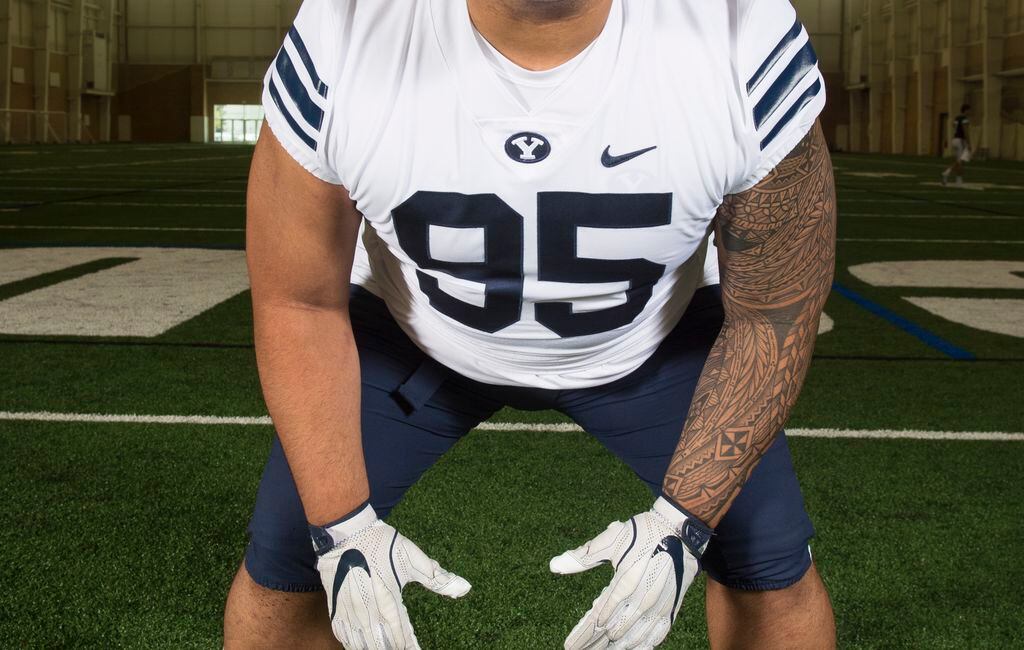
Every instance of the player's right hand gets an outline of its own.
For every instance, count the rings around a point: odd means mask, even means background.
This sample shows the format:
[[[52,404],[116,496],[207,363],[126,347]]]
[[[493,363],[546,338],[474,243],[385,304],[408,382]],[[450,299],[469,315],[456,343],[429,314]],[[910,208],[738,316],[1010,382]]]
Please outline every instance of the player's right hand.
[[[318,557],[317,565],[327,597],[333,633],[347,650],[419,650],[419,646],[401,595],[402,588],[409,582],[417,582],[435,593],[453,598],[464,596],[472,586],[464,579],[447,571],[391,526],[378,519],[372,507],[368,504],[338,522],[324,527],[311,526],[310,530]]]

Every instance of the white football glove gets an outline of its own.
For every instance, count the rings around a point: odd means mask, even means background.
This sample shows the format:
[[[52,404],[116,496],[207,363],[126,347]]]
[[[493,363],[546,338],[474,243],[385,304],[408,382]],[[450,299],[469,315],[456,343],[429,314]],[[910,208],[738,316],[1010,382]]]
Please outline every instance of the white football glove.
[[[472,586],[464,579],[447,571],[391,526],[378,519],[372,507],[367,505],[341,521],[324,527],[310,526],[314,547],[318,555],[317,565],[327,596],[333,633],[347,650],[420,650],[401,595],[402,588],[409,582],[415,582],[438,594],[454,598],[464,596]]]
[[[662,497],[656,501],[652,510],[632,517],[628,522],[613,522],[604,532],[579,548],[566,552],[550,560],[550,570],[557,574],[573,574],[588,570],[605,562],[612,562],[615,572],[613,578],[565,641],[565,650],[617,650],[654,648],[665,639],[681,606],[684,594],[700,571],[699,559],[712,535],[709,529]]]

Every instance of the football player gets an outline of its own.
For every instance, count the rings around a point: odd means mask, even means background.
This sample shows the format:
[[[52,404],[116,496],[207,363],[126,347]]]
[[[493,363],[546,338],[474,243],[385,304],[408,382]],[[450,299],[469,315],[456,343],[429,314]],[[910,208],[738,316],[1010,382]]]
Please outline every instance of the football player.
[[[964,164],[969,161],[971,154],[971,146],[969,138],[969,120],[970,108],[969,104],[963,104],[959,113],[953,120],[954,136],[950,143],[953,153],[953,164],[942,172],[942,185],[947,185],[951,174],[954,175],[958,186],[963,184],[963,172]]]
[[[835,644],[831,606],[807,545],[813,533],[781,430],[801,389],[833,272],[835,204],[831,167],[817,117],[825,103],[822,81],[808,36],[787,0],[408,0],[306,0],[265,78],[266,124],[254,155],[249,183],[247,242],[259,376],[277,434],[259,486],[245,558],[230,591],[225,616],[226,647],[277,647],[418,648],[401,589],[414,581],[443,596],[462,597],[471,585],[427,555],[436,540],[420,539],[425,551],[386,522],[386,515],[418,477],[467,432],[502,407],[560,410],[630,466],[653,492],[651,509],[638,514],[608,512],[612,525],[589,541],[550,560],[551,572],[568,575],[610,562],[615,576],[578,623],[566,619],[566,648],[653,648],[664,640],[698,571],[707,572],[707,617],[712,647],[827,648]],[[721,273],[705,273],[708,239],[713,230]]]

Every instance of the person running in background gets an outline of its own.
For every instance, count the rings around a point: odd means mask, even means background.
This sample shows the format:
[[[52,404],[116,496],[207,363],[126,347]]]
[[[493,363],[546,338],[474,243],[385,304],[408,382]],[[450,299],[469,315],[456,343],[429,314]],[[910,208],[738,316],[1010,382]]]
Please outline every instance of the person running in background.
[[[970,157],[971,147],[968,134],[970,105],[963,103],[960,113],[954,120],[954,136],[951,143],[955,161],[942,174],[942,184],[946,185],[951,174],[955,175],[957,185],[963,185],[963,171],[964,163],[968,161]]]

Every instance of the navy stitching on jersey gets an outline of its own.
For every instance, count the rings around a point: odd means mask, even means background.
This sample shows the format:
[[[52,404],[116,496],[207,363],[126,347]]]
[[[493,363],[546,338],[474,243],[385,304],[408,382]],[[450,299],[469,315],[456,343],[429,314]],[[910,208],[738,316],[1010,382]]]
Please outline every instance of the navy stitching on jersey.
[[[282,47],[277,57],[276,66],[278,74],[288,93],[300,111],[303,117],[315,130],[320,131],[323,122],[324,111],[314,103],[297,71],[294,66],[290,57],[285,49]]]
[[[306,133],[290,114],[285,106],[277,88],[272,79],[271,79],[268,87],[270,95],[281,112],[287,123],[299,138],[308,146],[316,152],[317,146],[316,141]]]
[[[796,54],[783,71],[756,105],[754,111],[755,128],[760,128],[764,123],[779,107],[813,67],[817,59],[809,40]]]
[[[757,86],[764,78],[768,72],[781,57],[786,49],[800,34],[802,30],[802,26],[798,18],[789,31],[779,42],[754,74],[748,81],[746,87],[749,96]]]
[[[788,124],[798,112],[818,94],[821,88],[821,82],[820,78],[806,90],[802,93],[796,102],[783,116],[771,131],[760,141],[760,149],[764,150],[778,134],[784,126]]]
[[[311,57],[308,52],[296,28],[293,25],[289,30],[288,34],[292,41],[300,58],[305,66],[314,85],[317,91],[322,97],[326,98],[328,90],[328,86],[321,80],[316,70]]]

